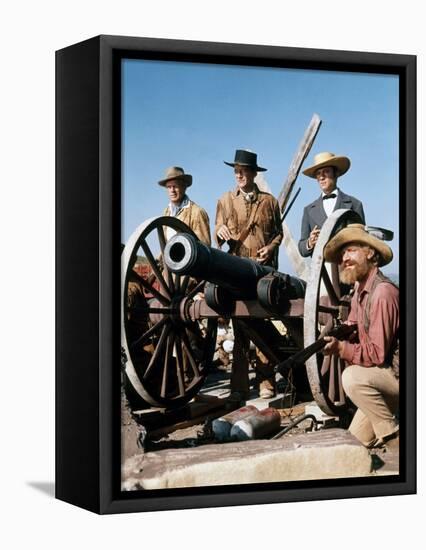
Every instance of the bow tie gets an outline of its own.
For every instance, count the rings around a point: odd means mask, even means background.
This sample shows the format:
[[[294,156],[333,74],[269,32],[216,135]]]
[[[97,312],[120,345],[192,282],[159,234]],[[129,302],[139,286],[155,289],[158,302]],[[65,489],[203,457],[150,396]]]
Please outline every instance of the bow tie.
[[[327,195],[325,195],[321,198],[324,200],[334,198],[336,198],[336,193],[331,193]]]

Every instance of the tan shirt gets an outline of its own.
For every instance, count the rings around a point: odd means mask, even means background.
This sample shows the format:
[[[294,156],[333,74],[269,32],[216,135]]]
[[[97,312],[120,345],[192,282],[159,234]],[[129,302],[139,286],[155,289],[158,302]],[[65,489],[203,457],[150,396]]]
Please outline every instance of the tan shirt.
[[[251,227],[249,234],[244,240],[238,251],[238,255],[256,260],[258,250],[269,243],[277,246],[277,252],[283,237],[283,233],[280,212],[278,202],[271,194],[260,191],[255,184],[253,202],[248,202],[239,189],[227,192],[219,199],[216,212],[215,235],[216,241],[220,247],[224,241],[217,237],[217,232],[222,225],[226,225],[234,239],[238,240],[241,233],[247,225],[253,212]],[[277,268],[276,258],[267,263]]]
[[[190,199],[188,205],[183,207],[176,217],[190,227],[201,241],[210,246],[211,242],[209,219],[207,212],[191,200]],[[171,216],[169,205],[164,211],[163,215],[167,216]]]

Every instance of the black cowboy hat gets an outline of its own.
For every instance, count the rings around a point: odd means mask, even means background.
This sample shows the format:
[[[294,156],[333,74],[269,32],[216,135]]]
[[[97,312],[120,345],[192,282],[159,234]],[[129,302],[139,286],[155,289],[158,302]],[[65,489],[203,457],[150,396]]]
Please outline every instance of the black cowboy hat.
[[[224,163],[228,165],[233,167],[236,165],[246,166],[251,168],[258,172],[262,172],[268,169],[257,166],[257,154],[251,151],[247,150],[236,150],[235,154],[235,158],[233,163],[224,161]]]

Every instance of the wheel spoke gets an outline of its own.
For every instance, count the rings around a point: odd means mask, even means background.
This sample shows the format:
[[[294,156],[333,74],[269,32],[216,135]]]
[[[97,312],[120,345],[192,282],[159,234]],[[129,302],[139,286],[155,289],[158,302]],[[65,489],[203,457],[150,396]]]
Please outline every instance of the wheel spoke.
[[[136,313],[153,314],[175,314],[177,310],[174,308],[166,307],[160,308],[162,307],[145,307],[147,308],[140,307],[136,307],[133,309]]]
[[[189,275],[185,275],[183,278],[182,283],[180,289],[180,293],[182,296],[185,295],[190,279],[190,277]]]
[[[184,366],[182,350],[182,344],[179,336],[176,333],[175,339],[176,361],[176,370],[178,382],[179,390],[179,396],[183,396],[185,392],[184,377]]]
[[[164,249],[166,245],[166,239],[164,233],[163,226],[159,225],[161,226],[157,226],[157,233],[160,246],[161,254],[163,257],[164,253]]]
[[[134,275],[137,281],[145,290],[151,294],[161,302],[159,303],[161,303],[166,306],[170,304],[170,300],[165,297],[165,296],[161,294],[149,283],[139,275],[139,274],[134,271],[132,271],[131,276],[132,279]]]
[[[329,389],[328,394],[330,401],[334,403],[336,400],[336,385],[337,367],[338,357],[334,355],[333,356],[329,356],[331,357],[330,366]]]
[[[187,298],[190,299],[194,297],[204,286],[205,285],[205,281],[203,280],[204,281],[200,281],[188,294]]]
[[[321,276],[325,286],[330,299],[332,305],[338,305],[339,301],[339,299],[338,295],[337,295],[334,287],[327,270],[325,265],[324,263],[321,269]]]
[[[330,306],[330,300],[328,296],[320,296],[318,300],[317,315],[318,313],[318,320],[321,325],[328,325],[333,318],[337,318],[339,315],[339,308],[336,306]]]
[[[169,333],[170,333],[171,327],[168,323],[163,328],[160,338],[155,348],[154,352],[148,365],[143,376],[144,381],[147,377],[155,364],[163,349],[167,338]]]
[[[144,345],[154,333],[158,332],[164,325],[166,323],[167,319],[168,318],[164,317],[159,321],[152,327],[146,332],[143,334],[136,340],[130,344],[130,349],[133,349],[135,346],[140,345]]]
[[[180,289],[181,283],[181,275],[179,274],[172,274],[172,278],[174,275],[174,284],[176,293],[182,294],[181,293]]]
[[[163,372],[161,388],[160,393],[161,397],[165,398],[166,396],[167,383],[168,379],[168,374],[170,362],[173,353],[174,343],[174,334],[175,333],[171,332],[167,340],[167,344],[163,368]]]
[[[159,282],[161,287],[167,298],[171,298],[170,290],[165,280],[161,271],[158,266],[156,261],[146,241],[142,240],[140,244],[145,254],[145,255],[149,262],[153,271]]]
[[[197,337],[201,337],[201,331],[199,327],[196,323],[197,322],[193,322],[185,325],[185,329],[190,332]]]
[[[189,339],[184,329],[181,334],[182,334],[182,341],[183,347],[184,347],[192,369],[196,378],[200,378],[200,373],[195,359],[193,355],[193,351],[192,351]]]
[[[332,329],[333,325],[333,320],[331,319],[329,319],[325,325],[323,327],[320,333],[318,338],[321,338],[327,335],[328,332]]]
[[[336,263],[332,263],[331,266],[331,279],[333,287],[340,302],[341,295],[340,284],[339,271],[338,266]]]
[[[174,294],[175,288],[173,279],[173,275],[163,261],[163,266],[164,272],[166,276],[168,286],[171,294]],[[164,259],[164,249],[166,245],[166,238],[165,238],[163,226],[157,226],[157,232],[160,245],[161,254]]]
[[[337,317],[339,313],[339,308],[337,307],[335,307],[323,305],[320,304],[318,307],[318,312],[324,313],[328,313],[334,316],[335,317]]]
[[[321,376],[325,376],[325,374],[329,371],[331,359],[331,356],[327,355],[329,356],[324,356],[321,369]]]
[[[345,393],[343,387],[342,381],[342,377],[343,371],[345,367],[345,362],[343,359],[339,358],[338,363],[338,372],[339,392],[339,400],[340,404],[345,402]]]

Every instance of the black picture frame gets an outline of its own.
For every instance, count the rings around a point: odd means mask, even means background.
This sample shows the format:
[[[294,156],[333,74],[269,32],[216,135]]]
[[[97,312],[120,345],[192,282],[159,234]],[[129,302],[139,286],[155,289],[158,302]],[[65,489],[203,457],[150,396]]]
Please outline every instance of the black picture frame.
[[[405,494],[416,493],[416,135],[416,56],[338,51],[111,36],[99,36],[56,52],[56,422],[56,498],[101,514],[143,511]],[[401,379],[401,447],[400,474],[391,479],[385,477],[200,488],[122,493],[120,488],[120,372],[116,367],[120,360],[120,312],[115,292],[120,283],[120,160],[120,87],[117,70],[123,57],[278,67],[303,68],[400,75],[400,247],[402,252],[400,261],[401,317],[401,362],[406,369]]]

